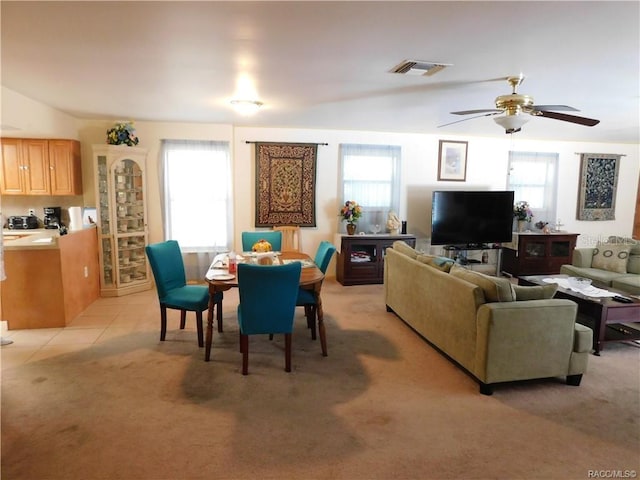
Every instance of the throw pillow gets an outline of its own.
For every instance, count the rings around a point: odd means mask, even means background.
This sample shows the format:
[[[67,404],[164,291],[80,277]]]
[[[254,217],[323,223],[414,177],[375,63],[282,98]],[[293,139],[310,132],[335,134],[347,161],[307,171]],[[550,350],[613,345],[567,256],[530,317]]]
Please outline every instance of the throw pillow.
[[[511,283],[508,279],[499,277],[494,277],[466,269],[457,265],[453,265],[451,269],[450,274],[482,288],[486,302],[508,302],[515,301],[515,297]]]
[[[416,259],[417,260],[441,271],[448,273],[454,263],[454,260],[446,257],[432,256],[434,255],[419,254]]]
[[[541,286],[527,286],[513,285],[513,289],[515,296],[515,300],[518,301],[534,300],[549,299],[553,298],[559,285],[554,283]]]
[[[631,245],[625,244],[610,244],[598,242],[594,250],[591,267],[618,273],[627,273],[627,263],[629,256]]]
[[[417,251],[410,246],[402,240],[396,240],[393,244],[393,249],[408,256],[413,259],[417,259],[416,258],[418,254]]]

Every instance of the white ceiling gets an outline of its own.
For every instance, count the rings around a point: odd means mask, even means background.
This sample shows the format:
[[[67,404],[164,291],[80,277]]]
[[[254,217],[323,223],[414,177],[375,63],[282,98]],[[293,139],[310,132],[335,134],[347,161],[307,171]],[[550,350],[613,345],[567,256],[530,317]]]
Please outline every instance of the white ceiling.
[[[639,2],[355,2],[14,2],[2,0],[1,5],[1,85],[77,117],[163,121],[221,123],[267,127],[349,129],[451,135],[505,136],[491,118],[479,118],[441,128],[436,127],[462,118],[448,112],[493,107],[494,97],[511,92],[507,81],[497,79],[523,72],[527,78],[518,91],[533,96],[537,104],[564,104],[580,109],[578,115],[602,120],[595,128],[535,117],[517,135],[524,138],[624,143],[638,143],[640,132]],[[227,104],[235,93],[239,76],[250,77],[264,106],[255,117],[240,117]],[[388,71],[407,58],[454,64],[431,77],[393,74]]]

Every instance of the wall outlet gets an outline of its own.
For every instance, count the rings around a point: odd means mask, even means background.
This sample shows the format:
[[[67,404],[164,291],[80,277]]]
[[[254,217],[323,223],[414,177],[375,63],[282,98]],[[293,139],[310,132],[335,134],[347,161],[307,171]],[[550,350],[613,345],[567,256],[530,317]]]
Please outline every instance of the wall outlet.
[[[28,210],[28,214],[31,215],[35,215],[35,209],[33,208],[29,208]]]

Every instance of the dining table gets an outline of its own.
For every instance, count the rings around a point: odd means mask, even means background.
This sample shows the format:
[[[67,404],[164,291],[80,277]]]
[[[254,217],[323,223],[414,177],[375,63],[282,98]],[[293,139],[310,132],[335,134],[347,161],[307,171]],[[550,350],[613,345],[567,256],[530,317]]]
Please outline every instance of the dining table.
[[[321,344],[322,355],[327,357],[327,347],[325,326],[323,320],[323,311],[321,297],[321,290],[324,274],[307,254],[294,251],[286,251],[282,252],[272,252],[266,255],[253,252],[246,252],[236,257],[237,263],[248,262],[255,263],[284,264],[294,261],[300,261],[302,265],[299,286],[303,289],[312,291],[315,299],[318,330]],[[238,286],[237,271],[230,273],[229,269],[228,256],[219,255],[213,261],[205,277],[209,287],[209,296],[205,350],[205,362],[210,361],[211,351],[213,340],[213,321],[216,304],[214,300],[216,293],[226,291]],[[217,316],[219,333],[223,332],[222,315],[219,311]],[[265,304],[265,314],[268,314],[268,306]]]

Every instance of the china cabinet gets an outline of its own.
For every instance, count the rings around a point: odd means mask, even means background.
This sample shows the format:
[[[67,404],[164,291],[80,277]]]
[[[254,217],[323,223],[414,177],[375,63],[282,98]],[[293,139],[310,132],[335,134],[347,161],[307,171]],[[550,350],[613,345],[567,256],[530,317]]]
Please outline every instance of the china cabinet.
[[[1,138],[2,145],[0,163],[2,174],[0,181],[0,193],[7,195],[82,195],[82,181],[80,147],[80,143],[75,140]]]
[[[375,235],[337,235],[336,244],[340,246],[337,257],[336,272],[337,280],[343,285],[355,285],[383,283],[384,275],[384,257],[386,248],[390,247],[395,241],[400,240],[415,248],[416,236],[406,235],[373,234]]]
[[[136,147],[105,145],[94,145],[93,149],[96,177],[97,219],[99,235],[99,252],[101,272],[101,296],[120,296],[149,289],[151,285],[150,273],[145,253],[145,247],[148,243],[145,174],[147,150]]]

